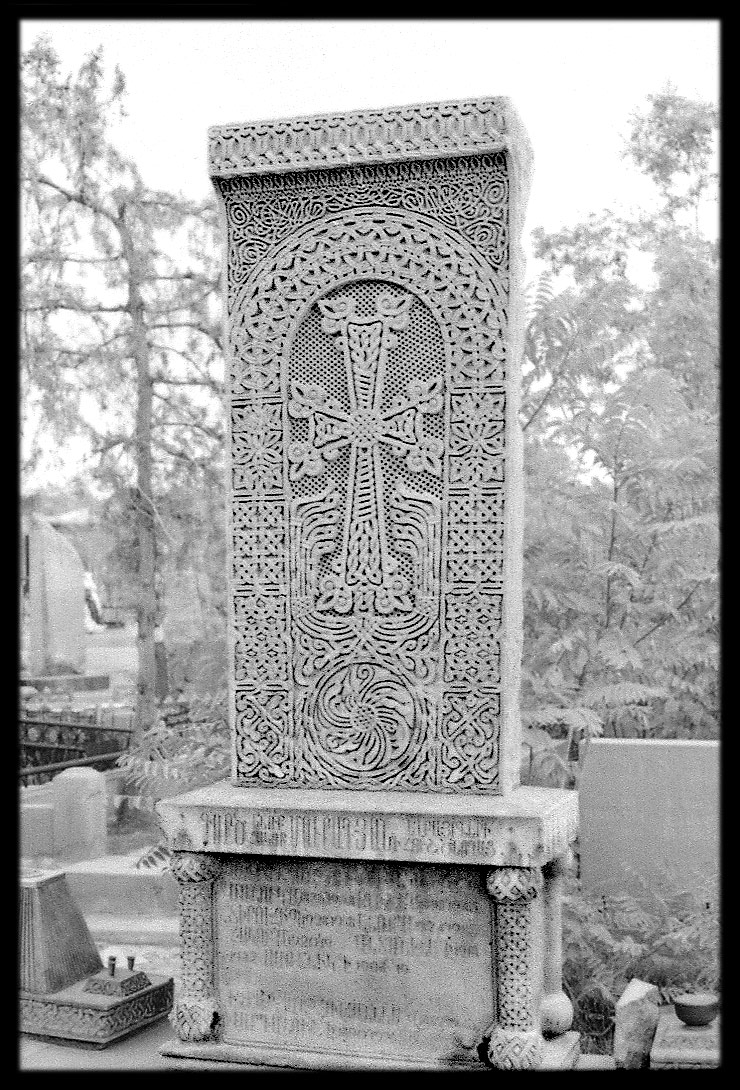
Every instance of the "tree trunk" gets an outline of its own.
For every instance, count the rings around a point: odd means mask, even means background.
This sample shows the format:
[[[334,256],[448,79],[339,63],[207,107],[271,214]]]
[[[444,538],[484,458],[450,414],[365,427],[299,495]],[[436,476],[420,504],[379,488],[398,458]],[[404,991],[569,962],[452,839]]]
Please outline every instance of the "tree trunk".
[[[137,544],[137,579],[138,664],[137,732],[143,732],[155,724],[157,715],[156,680],[155,629],[157,622],[155,514],[152,493],[152,409],[153,385],[151,377],[139,262],[130,232],[125,222],[125,206],[121,209],[120,234],[128,271],[128,309],[130,320],[130,349],[136,372],[136,408],[135,431],[136,485],[135,510]]]

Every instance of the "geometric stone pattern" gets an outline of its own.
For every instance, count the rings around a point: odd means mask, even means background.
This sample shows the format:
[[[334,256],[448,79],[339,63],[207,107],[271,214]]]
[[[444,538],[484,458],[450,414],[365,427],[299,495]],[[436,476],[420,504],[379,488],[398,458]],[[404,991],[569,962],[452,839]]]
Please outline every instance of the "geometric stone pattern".
[[[470,101],[429,103],[332,115],[302,117],[243,124],[216,126],[209,129],[209,162],[212,174],[221,177],[287,170],[346,165],[349,158],[361,158],[365,161],[383,162],[465,152],[490,151],[501,146],[506,123],[502,100],[477,99]]]
[[[177,1002],[170,1017],[180,1039],[187,1041],[217,1040],[219,1022],[214,973],[214,931],[212,887],[221,870],[221,863],[218,857],[192,853],[174,852],[170,868],[179,885],[179,905],[181,970],[181,984]]]
[[[50,996],[20,994],[20,1026],[23,1033],[88,1042],[103,1045],[168,1013],[172,1009],[173,995],[173,981],[158,977],[152,986],[144,993],[116,1001],[107,1010],[94,1005],[92,1000],[88,1003],[81,988],[76,986]]]
[[[492,1032],[489,1047],[489,1058],[495,1067],[503,1069],[528,1069],[538,1065],[542,1057],[544,1042],[534,1017],[532,946],[531,901],[538,895],[542,881],[541,872],[538,868],[505,867],[492,870],[487,874],[486,887],[495,903],[496,933],[496,968],[498,1003],[498,1018]]]
[[[481,154],[285,173],[247,173],[217,179],[228,223],[228,340],[231,432],[234,778],[239,785],[500,793],[501,648],[502,644],[505,384],[509,275],[508,174],[504,151]]]

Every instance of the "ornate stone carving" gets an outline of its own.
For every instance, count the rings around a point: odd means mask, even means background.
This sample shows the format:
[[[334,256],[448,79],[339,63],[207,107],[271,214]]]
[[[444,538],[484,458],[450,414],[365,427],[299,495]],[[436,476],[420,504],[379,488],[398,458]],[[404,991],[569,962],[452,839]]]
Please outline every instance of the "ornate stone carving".
[[[229,225],[229,353],[231,366],[236,777],[243,784],[500,792],[499,754],[503,569],[503,458],[508,274],[507,171],[504,153],[283,175],[225,178],[220,183]]]
[[[492,1030],[489,1047],[489,1058],[494,1067],[523,1069],[536,1067],[541,1060],[544,1043],[540,1030],[535,1021],[534,1005],[531,903],[541,890],[542,880],[539,868],[513,867],[493,868],[486,876],[486,887],[495,904],[497,1004],[499,1016]]]
[[[537,868],[523,867],[500,867],[489,870],[486,877],[486,887],[489,894],[497,904],[508,904],[522,901],[526,902],[535,899],[542,887],[542,880],[541,871]]]
[[[209,164],[212,177],[224,177],[233,174],[245,175],[255,171],[309,169],[317,165],[345,165],[353,161],[385,161],[437,155],[446,151],[454,155],[502,148],[506,134],[505,102],[501,99],[481,99],[472,101],[429,104],[319,116],[213,127],[209,131]]]
[[[214,973],[214,928],[213,883],[222,871],[222,863],[218,856],[184,852],[173,852],[170,868],[179,885],[180,948],[182,969],[180,990],[170,1020],[181,1040],[188,1041],[214,1040],[218,1037],[219,1018]]]
[[[109,1042],[166,1014],[172,1007],[174,986],[172,979],[156,978],[158,983],[143,994],[129,996],[104,1011],[98,1006],[85,1006],[82,990],[74,1001],[58,1002],[54,996],[32,998],[22,995],[19,1009],[21,1030],[26,1033],[101,1044]]]

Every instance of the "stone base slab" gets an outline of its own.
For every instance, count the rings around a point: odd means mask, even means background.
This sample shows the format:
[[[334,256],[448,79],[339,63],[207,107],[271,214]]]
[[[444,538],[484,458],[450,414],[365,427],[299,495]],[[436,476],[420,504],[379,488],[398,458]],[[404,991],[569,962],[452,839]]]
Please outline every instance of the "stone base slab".
[[[150,985],[126,997],[103,995],[84,991],[86,979],[52,994],[42,994],[20,991],[20,1031],[37,1039],[64,1041],[84,1047],[102,1048],[166,1016],[172,1008],[174,991],[174,979],[152,976]]]
[[[170,847],[176,851],[388,861],[473,864],[487,866],[541,866],[566,852],[577,832],[578,798],[576,791],[522,786],[505,796],[461,796],[383,791],[336,791],[316,789],[243,788],[224,782],[161,801],[158,806]]]
[[[474,1066],[458,1065],[443,1067],[436,1063],[423,1065],[416,1059],[407,1063],[401,1060],[374,1060],[367,1057],[330,1056],[326,1054],[287,1049],[279,1050],[275,1049],[263,1050],[220,1043],[186,1043],[175,1039],[160,1047],[160,1056],[185,1060],[217,1061],[226,1063],[304,1069],[341,1070],[460,1070],[490,1072],[492,1068],[482,1062]],[[540,1070],[563,1070],[575,1068],[580,1053],[579,1034],[573,1030],[560,1037],[545,1041],[544,1052]]]
[[[657,1029],[651,1050],[649,1067],[653,1069],[716,1068],[720,1067],[720,1015],[708,1026],[693,1027],[685,1025],[677,1016],[672,1005],[661,1009]]]

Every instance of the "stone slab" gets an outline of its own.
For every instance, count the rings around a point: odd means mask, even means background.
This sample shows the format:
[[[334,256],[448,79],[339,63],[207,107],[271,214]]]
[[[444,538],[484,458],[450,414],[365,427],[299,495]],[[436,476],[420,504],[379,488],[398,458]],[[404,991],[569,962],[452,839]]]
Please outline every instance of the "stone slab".
[[[96,994],[85,990],[85,981],[78,982],[58,992],[46,995],[21,991],[19,999],[20,1026],[23,1033],[43,1038],[72,1039],[92,1047],[103,1048],[113,1041],[133,1033],[152,1022],[165,1017],[172,1008],[174,985],[172,979],[152,976],[149,984],[132,994],[124,997]]]
[[[488,865],[538,866],[566,852],[577,831],[578,804],[576,791],[523,787],[504,797],[424,795],[399,792],[326,791],[314,789],[238,788],[227,781],[159,802],[158,808],[169,843],[174,850],[220,852],[239,854]]]
[[[77,903],[86,915],[112,915],[145,918],[174,915],[177,911],[177,885],[169,870],[136,868],[136,862],[144,852],[142,848],[127,855],[103,857],[68,865],[66,871],[68,885]]]
[[[493,1017],[491,903],[477,868],[342,862],[231,858],[217,882],[214,902],[217,934],[215,956],[223,1044],[265,1051],[265,1055],[315,1053],[317,1060],[455,1065],[480,1063],[477,1050]]]
[[[671,887],[675,892],[699,888],[719,872],[719,743],[713,741],[596,739],[589,742],[579,786],[581,878],[585,889],[600,893],[625,891],[638,895],[646,888]]]
[[[168,1061],[175,1067],[189,1067],[188,1060],[198,1069],[243,1070],[243,1065],[250,1065],[261,1070],[281,1070],[287,1068],[334,1070],[445,1070],[437,1065],[417,1062],[377,1062],[351,1063],[338,1059],[332,1062],[313,1053],[286,1050],[278,1055],[273,1049],[268,1052],[218,1043],[194,1044],[173,1040],[161,1045],[160,1053],[164,1064]],[[579,1056],[578,1034],[572,1030],[556,1040],[545,1040],[540,1070],[547,1071],[600,1067],[613,1068],[613,1063],[599,1064],[581,1063],[591,1058]],[[492,1070],[489,1065],[481,1063],[475,1066],[456,1069],[467,1074],[483,1074],[490,1079]]]
[[[54,806],[53,817],[54,834],[53,838],[54,854],[58,858],[72,861],[98,858],[106,854],[107,838],[107,797],[105,774],[92,768],[75,767],[66,769],[53,779]]]
[[[54,803],[47,802],[23,803],[20,810],[20,849],[21,857],[27,859],[45,858],[53,856],[54,834]]]
[[[686,1026],[677,1016],[672,1005],[661,1009],[656,1032],[650,1054],[650,1069],[717,1068],[720,1064],[721,1014],[709,1026],[697,1027]]]

